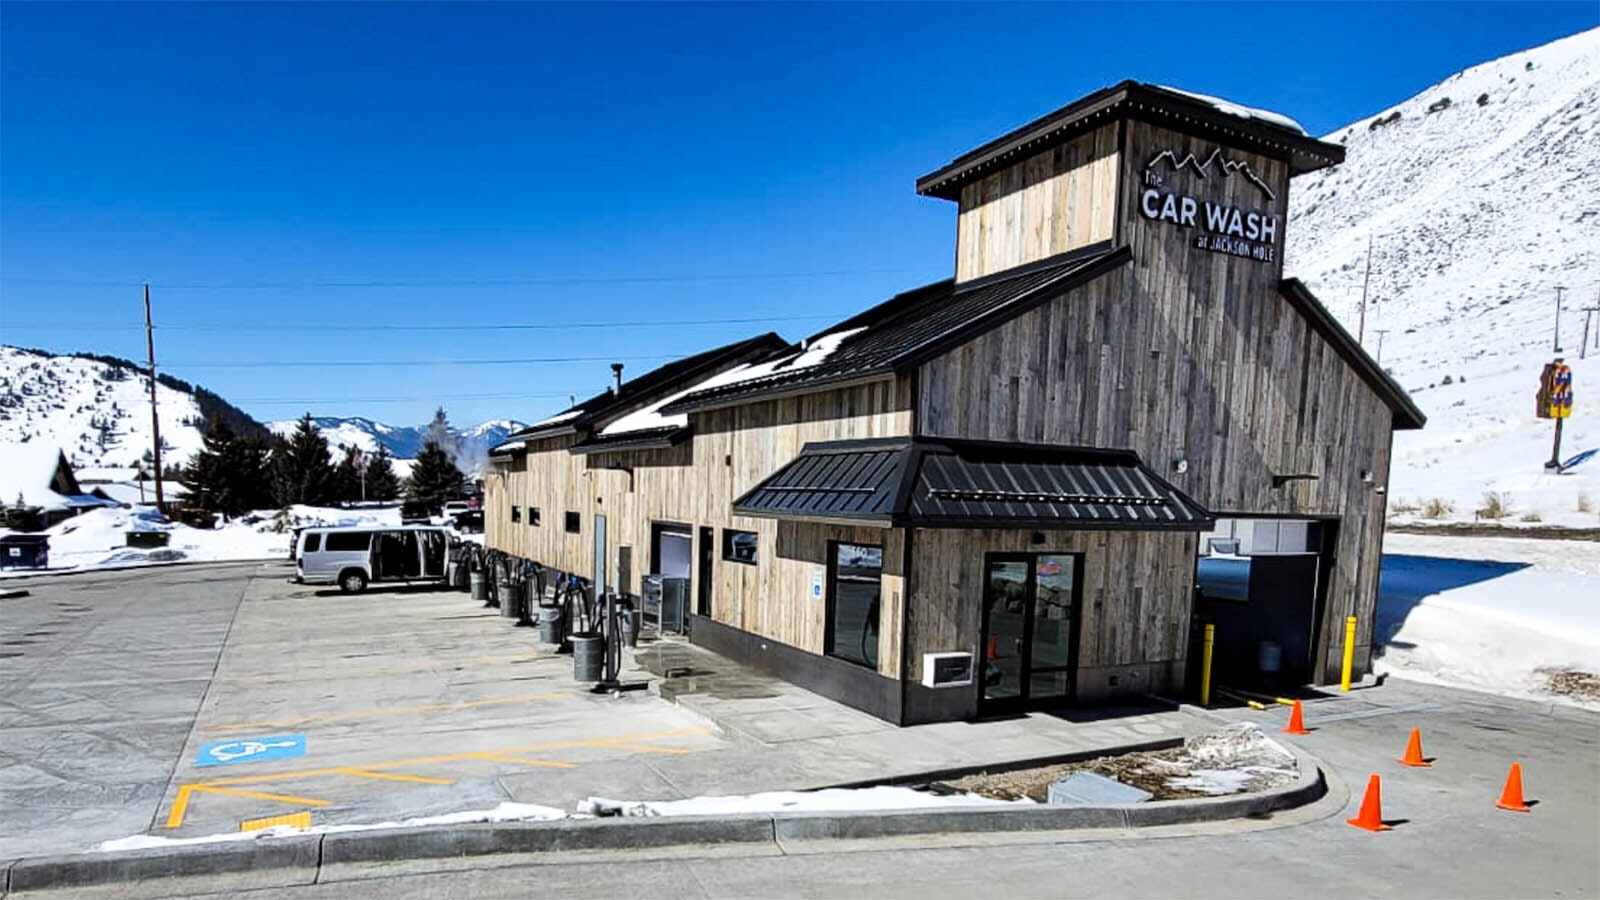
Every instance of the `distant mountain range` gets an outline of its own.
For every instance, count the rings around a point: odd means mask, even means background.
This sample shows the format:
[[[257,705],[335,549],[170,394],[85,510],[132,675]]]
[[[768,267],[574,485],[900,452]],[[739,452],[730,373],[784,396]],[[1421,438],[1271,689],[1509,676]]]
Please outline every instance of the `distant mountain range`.
[[[427,426],[393,426],[360,417],[313,417],[314,422],[336,454],[341,446],[353,446],[370,453],[383,446],[397,459],[415,459],[427,438]],[[481,474],[490,448],[502,442],[510,434],[526,426],[513,420],[497,419],[464,429],[453,429],[457,442],[457,463],[470,473]],[[286,435],[295,429],[299,420],[282,420],[269,423],[267,427],[275,434]]]
[[[0,443],[48,442],[61,448],[76,467],[131,467],[144,460],[152,447],[148,384],[135,362],[101,355],[64,355],[0,345]],[[204,423],[213,416],[224,416],[236,432],[283,433],[294,430],[295,419],[263,425],[216,394],[170,376],[158,375],[157,401],[166,464],[185,464],[201,446]],[[381,443],[398,460],[414,459],[426,438],[426,426],[391,426],[365,418],[315,418],[335,457],[340,446],[349,444],[374,453]],[[456,430],[458,464],[471,473],[481,473],[488,449],[524,425],[510,420],[496,420]]]

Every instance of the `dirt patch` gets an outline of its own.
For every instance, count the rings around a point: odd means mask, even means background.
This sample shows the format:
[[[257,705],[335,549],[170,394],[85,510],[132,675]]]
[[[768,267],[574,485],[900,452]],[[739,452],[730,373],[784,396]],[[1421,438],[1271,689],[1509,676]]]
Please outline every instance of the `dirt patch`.
[[[1600,701],[1600,675],[1577,669],[1546,669],[1537,670],[1546,677],[1546,690],[1551,693],[1587,701]]]
[[[1594,541],[1600,540],[1600,529],[1588,528],[1567,528],[1552,526],[1515,527],[1484,522],[1427,524],[1416,522],[1395,523],[1390,522],[1385,525],[1388,532],[1428,535],[1483,537],[1499,537]]]
[[[972,793],[998,800],[1029,799],[1045,803],[1050,785],[1074,772],[1091,772],[1151,793],[1153,800],[1174,800],[1263,790],[1292,782],[1298,775],[1297,763],[1289,752],[1263,734],[1255,725],[1243,722],[1187,740],[1182,747],[1095,758],[1084,761],[996,773],[980,773],[930,785],[937,792]]]

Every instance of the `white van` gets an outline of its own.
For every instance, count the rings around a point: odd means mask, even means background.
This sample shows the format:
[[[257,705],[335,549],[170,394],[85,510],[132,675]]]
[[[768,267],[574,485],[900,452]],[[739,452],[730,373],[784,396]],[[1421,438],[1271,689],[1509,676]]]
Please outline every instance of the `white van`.
[[[446,529],[433,526],[328,527],[306,528],[298,537],[295,581],[306,584],[336,584],[348,594],[363,591],[369,584],[379,582],[423,583],[445,581],[449,539]]]

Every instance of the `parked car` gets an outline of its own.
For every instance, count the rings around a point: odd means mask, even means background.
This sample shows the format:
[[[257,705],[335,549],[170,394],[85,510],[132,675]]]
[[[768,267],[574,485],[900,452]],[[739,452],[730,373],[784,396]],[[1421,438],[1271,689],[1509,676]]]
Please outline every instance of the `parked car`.
[[[381,582],[421,583],[443,582],[447,575],[446,564],[451,535],[442,527],[406,525],[398,527],[329,527],[305,528],[297,542],[296,581],[305,584],[336,584],[346,593],[361,593],[369,584]]]
[[[405,501],[401,507],[401,521],[402,525],[417,524],[433,524],[433,511],[427,504],[419,501]]]
[[[447,520],[460,513],[471,511],[473,508],[472,504],[464,500],[448,501],[443,504],[441,515]]]
[[[484,533],[484,513],[480,510],[473,509],[456,513],[448,518],[446,526],[461,535],[480,535]]]

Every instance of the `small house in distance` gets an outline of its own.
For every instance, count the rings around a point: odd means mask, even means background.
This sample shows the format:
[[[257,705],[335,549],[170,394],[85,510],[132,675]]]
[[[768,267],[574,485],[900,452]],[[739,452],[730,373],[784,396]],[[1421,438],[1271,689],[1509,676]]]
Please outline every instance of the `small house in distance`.
[[[1343,148],[1313,139],[1284,117],[1152,85],[1126,82],[1095,93],[966,154],[916,182],[919,193],[956,203],[955,277],[904,292],[790,347],[722,349],[715,365],[656,370],[628,398],[627,385],[549,419],[499,448],[486,489],[489,545],[633,594],[647,572],[689,578],[691,640],[891,721],[914,724],[1150,694],[1180,695],[1192,681],[1201,624],[1217,626],[1217,675],[1232,682],[1319,683],[1338,678],[1347,615],[1357,618],[1356,668],[1368,670],[1392,431],[1422,426],[1423,415],[1302,285],[1281,273],[1290,178],[1341,162]]]
[[[87,510],[115,504],[85,493],[76,479],[73,468],[62,451],[55,445],[28,442],[0,444],[0,508],[6,509],[6,526],[21,530],[43,529]]]

